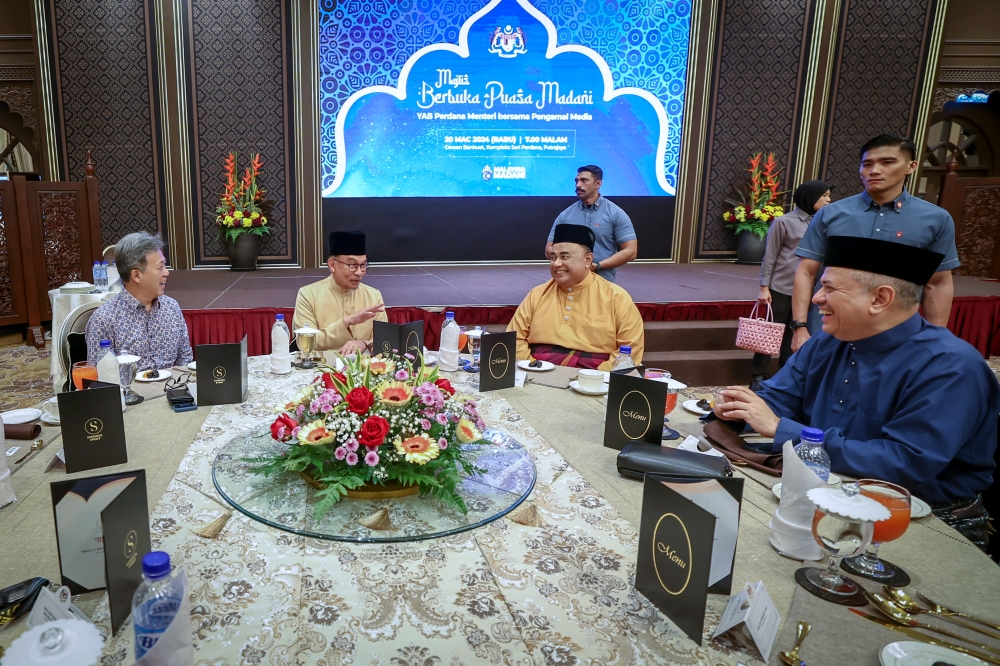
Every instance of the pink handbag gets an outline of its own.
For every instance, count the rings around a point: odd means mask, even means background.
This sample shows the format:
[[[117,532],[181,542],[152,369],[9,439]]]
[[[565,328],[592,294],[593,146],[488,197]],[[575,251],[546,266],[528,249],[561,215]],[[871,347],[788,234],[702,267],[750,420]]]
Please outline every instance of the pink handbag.
[[[737,347],[758,353],[772,355],[779,354],[786,325],[773,322],[773,315],[770,304],[768,304],[767,319],[756,318],[759,301],[753,308],[749,317],[740,317],[736,341]]]

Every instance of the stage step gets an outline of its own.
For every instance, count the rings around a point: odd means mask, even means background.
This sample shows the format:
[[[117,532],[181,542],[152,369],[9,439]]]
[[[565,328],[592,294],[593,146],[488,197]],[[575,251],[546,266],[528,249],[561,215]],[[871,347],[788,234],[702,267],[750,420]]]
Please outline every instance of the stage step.
[[[643,366],[661,368],[670,372],[674,378],[690,386],[711,386],[748,385],[751,380],[751,367],[753,352],[737,349],[727,350],[650,352],[643,355]],[[768,375],[777,370],[777,358],[772,358]]]
[[[734,351],[738,320],[723,320],[721,321],[684,321],[644,322],[645,352],[703,351],[718,350]]]

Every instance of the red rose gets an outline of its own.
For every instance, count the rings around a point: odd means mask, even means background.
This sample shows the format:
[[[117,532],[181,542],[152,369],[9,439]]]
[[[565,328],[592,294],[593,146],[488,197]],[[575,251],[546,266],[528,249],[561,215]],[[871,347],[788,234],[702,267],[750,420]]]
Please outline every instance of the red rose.
[[[456,391],[452,386],[449,380],[444,378],[440,378],[434,381],[436,386],[445,391],[451,395],[454,395]]]
[[[357,436],[359,443],[367,447],[379,447],[383,442],[390,429],[389,422],[381,416],[373,415],[368,418],[363,424]]]
[[[291,437],[291,431],[299,424],[290,415],[282,413],[271,426],[271,431],[273,439],[280,441],[288,441]]]
[[[322,381],[326,389],[334,389],[335,387],[333,380],[334,378],[342,384],[346,384],[346,377],[341,373],[336,372],[332,373],[322,373]]]
[[[345,397],[348,407],[348,411],[358,414],[363,414],[369,410],[374,402],[374,396],[367,388],[361,387],[356,387],[349,392]]]

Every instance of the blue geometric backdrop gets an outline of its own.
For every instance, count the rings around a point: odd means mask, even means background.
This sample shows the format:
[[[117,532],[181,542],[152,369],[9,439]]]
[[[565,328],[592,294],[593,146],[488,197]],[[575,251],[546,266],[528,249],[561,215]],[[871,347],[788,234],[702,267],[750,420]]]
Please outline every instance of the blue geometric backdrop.
[[[345,101],[356,91],[374,85],[397,85],[401,68],[413,53],[428,45],[447,42],[457,45],[460,26],[489,0],[320,0],[319,32],[321,123],[321,187],[325,189],[334,182],[337,160],[334,132],[337,115]],[[551,19],[558,33],[558,45],[577,44],[594,49],[609,63],[615,87],[636,87],[647,91],[664,103],[670,127],[663,166],[668,184],[676,187],[690,25],[690,0],[537,0],[532,4]]]

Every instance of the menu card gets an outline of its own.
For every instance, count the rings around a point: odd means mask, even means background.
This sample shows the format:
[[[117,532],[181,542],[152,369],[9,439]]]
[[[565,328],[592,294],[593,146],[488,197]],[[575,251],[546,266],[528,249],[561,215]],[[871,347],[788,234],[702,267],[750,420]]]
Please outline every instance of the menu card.
[[[394,353],[403,354],[408,353],[414,357],[414,368],[420,367],[423,352],[424,330],[424,321],[420,320],[403,324],[396,324],[375,320],[373,324],[373,355]]]
[[[515,387],[516,377],[516,332],[505,332],[494,334],[483,334],[481,339],[480,376],[479,391],[482,392]]]
[[[635,588],[643,594],[693,640],[701,645],[707,596],[709,592],[728,595],[731,591],[733,566],[738,532],[743,479],[711,479],[684,483],[664,480],[654,475],[645,476]]]
[[[65,459],[67,473],[73,473],[108,466],[127,463],[128,459],[121,399],[120,387],[115,385],[57,394]]]
[[[627,444],[639,441],[657,445],[661,445],[667,389],[666,383],[645,379],[641,377],[612,373],[610,375],[604,438],[604,447],[620,450]]]
[[[103,588],[108,590],[113,631],[117,632],[131,612],[131,598],[142,579],[141,558],[151,550],[145,472],[138,470],[129,472],[51,483],[51,489],[62,582],[74,595]]]
[[[202,406],[237,404],[245,401],[248,390],[247,351],[247,336],[239,343],[197,345],[194,351],[198,366],[197,403]]]

